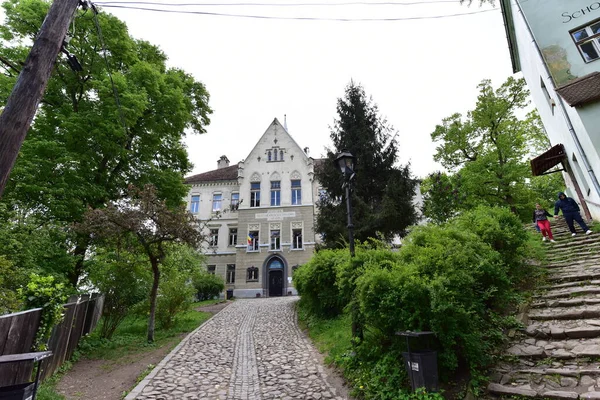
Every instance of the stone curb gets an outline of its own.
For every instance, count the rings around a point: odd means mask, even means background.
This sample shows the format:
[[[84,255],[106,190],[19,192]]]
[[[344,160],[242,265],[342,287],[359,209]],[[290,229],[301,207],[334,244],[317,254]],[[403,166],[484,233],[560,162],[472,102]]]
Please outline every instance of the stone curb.
[[[150,382],[164,367],[170,360],[189,340],[193,336],[218,314],[218,313],[213,314],[209,319],[205,321],[193,331],[188,334],[166,357],[162,359],[154,369],[139,383],[133,388],[123,400],[135,400],[136,398]],[[219,311],[219,312],[233,304],[232,302],[225,307]]]

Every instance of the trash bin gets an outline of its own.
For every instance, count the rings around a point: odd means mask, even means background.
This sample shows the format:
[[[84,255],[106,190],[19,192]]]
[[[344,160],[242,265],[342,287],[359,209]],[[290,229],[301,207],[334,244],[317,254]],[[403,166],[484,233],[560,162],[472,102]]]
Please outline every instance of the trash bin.
[[[228,300],[232,298],[233,298],[233,289],[227,289],[226,294],[226,299]]]
[[[432,350],[429,342],[429,338],[433,337],[435,333],[426,331],[421,332],[406,331],[402,332],[396,332],[396,335],[401,336],[406,338],[406,345],[407,351],[402,353],[406,370],[411,384],[413,392],[418,388],[424,387],[429,392],[436,392],[438,388],[437,352]],[[410,344],[410,338],[419,341],[423,345],[422,341],[426,339],[428,346],[421,346],[421,349],[412,350]]]
[[[436,392],[438,388],[437,352],[429,350],[416,350],[418,351],[403,352],[404,363],[410,380],[413,391],[423,386],[429,392]]]
[[[33,394],[35,383],[30,381],[29,383],[0,387],[0,400],[29,400],[33,399]]]

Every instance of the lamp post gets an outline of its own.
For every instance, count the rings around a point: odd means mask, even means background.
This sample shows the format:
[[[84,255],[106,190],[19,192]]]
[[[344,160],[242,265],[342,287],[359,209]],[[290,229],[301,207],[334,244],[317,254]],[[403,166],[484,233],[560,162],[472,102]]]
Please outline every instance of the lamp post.
[[[336,158],[334,161],[335,166],[339,169],[344,177],[344,182],[343,187],[345,190],[347,213],[347,224],[349,240],[349,249],[352,258],[355,254],[354,245],[354,226],[352,220],[352,207],[350,193],[351,195],[351,181],[355,178],[354,165],[355,158],[348,150],[343,150]]]

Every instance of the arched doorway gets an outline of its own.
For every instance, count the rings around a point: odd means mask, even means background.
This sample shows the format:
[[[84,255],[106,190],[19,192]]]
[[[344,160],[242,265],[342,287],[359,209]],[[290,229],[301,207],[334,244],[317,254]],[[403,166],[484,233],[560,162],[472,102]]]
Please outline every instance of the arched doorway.
[[[267,277],[268,293],[269,297],[278,296],[282,296],[284,293],[284,276],[285,266],[284,262],[281,258],[277,257],[272,257],[268,262],[266,266],[267,273]]]

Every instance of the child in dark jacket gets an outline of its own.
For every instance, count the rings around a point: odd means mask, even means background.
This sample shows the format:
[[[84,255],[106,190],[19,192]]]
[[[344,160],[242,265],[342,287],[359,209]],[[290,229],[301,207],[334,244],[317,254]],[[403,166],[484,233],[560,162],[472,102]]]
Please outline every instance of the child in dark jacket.
[[[571,198],[566,196],[563,192],[559,192],[558,199],[555,204],[554,217],[558,216],[559,209],[562,210],[563,215],[570,230],[573,236],[577,235],[574,225],[574,221],[578,222],[583,231],[587,234],[591,234],[592,232],[585,223],[582,218],[579,211],[580,211],[579,207],[575,200]]]
[[[540,229],[543,236],[543,241],[547,241],[547,236],[550,240],[550,242],[555,242],[551,229],[549,221],[546,217],[551,217],[552,215],[548,213],[545,209],[544,210],[538,202],[534,211],[533,212],[533,222],[537,224]]]

